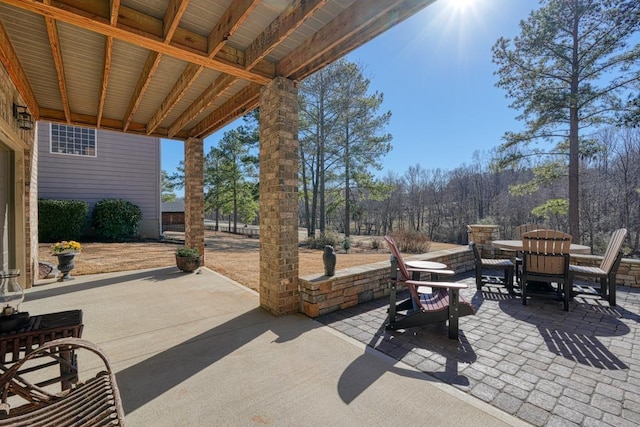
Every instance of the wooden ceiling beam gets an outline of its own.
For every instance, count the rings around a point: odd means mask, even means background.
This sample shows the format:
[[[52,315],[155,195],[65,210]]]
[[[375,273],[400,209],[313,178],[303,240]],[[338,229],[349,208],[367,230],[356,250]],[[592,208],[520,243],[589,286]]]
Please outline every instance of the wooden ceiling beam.
[[[169,4],[166,11],[163,20],[163,35],[165,41],[172,40],[179,26],[179,24],[189,4],[190,0],[170,0]]]
[[[148,55],[133,92],[124,115],[123,118],[123,130],[125,133],[133,119],[133,116],[137,110],[144,94],[148,88],[154,75],[158,68],[163,54],[151,50]]]
[[[41,15],[108,36],[189,62],[204,66],[211,69],[264,85],[271,81],[275,72],[264,74],[262,68],[253,72],[244,69],[244,54],[240,51],[232,49],[224,53],[234,57],[234,62],[224,58],[225,55],[218,55],[214,58],[209,58],[205,52],[187,48],[174,42],[167,44],[157,35],[162,33],[162,21],[147,15],[139,14],[139,20],[125,24],[124,7],[122,7],[117,27],[112,27],[106,18],[95,16],[88,16],[56,6],[63,2],[48,5],[35,0],[3,0],[4,3]],[[155,26],[159,24],[159,29],[149,32],[149,26]],[[265,68],[271,68],[273,64],[265,64]],[[181,32],[177,28],[176,37]],[[126,29],[127,25],[135,25]],[[221,49],[221,54],[226,49]],[[79,2],[81,6],[85,2]]]
[[[39,120],[47,121],[66,124],[66,120],[64,111],[44,108],[40,109],[41,114]],[[95,127],[97,122],[97,116],[74,113],[71,116],[72,123],[82,126]],[[122,120],[107,118],[103,118],[103,122],[102,129],[104,129],[122,132],[123,123]],[[132,122],[127,133],[146,134],[146,125],[142,123]],[[159,127],[151,136],[162,138],[168,138],[167,129]],[[183,132],[176,135],[176,137],[182,140],[189,138],[187,134]]]
[[[436,0],[429,0],[427,1],[397,2],[389,13],[377,18],[359,31],[336,45],[331,49],[327,50],[313,61],[310,62],[289,77],[295,80],[302,80],[335,60],[335,58],[340,58],[384,32],[390,27],[392,27],[412,16],[422,9],[433,3]]]
[[[180,100],[195,81],[204,69],[204,67],[194,64],[188,64],[184,71],[165,98],[150,120],[147,124],[147,135],[151,134],[159,125]]]
[[[157,52],[151,51],[148,55],[146,61],[128,105],[123,120],[124,124],[123,131],[126,132],[139,106],[141,101],[153,78],[159,66],[163,55]],[[165,14],[163,28],[164,42],[169,43],[176,31],[188,4],[189,0],[185,0],[177,3],[177,0],[172,0]]]
[[[26,105],[36,121],[40,118],[40,109],[33,90],[23,69],[2,23],[0,21],[0,61],[9,75],[17,90],[22,97]]]
[[[251,82],[249,85],[242,89],[235,95],[202,120],[193,128],[189,132],[190,137],[204,138],[235,119],[243,115],[254,108],[258,105],[261,86]]]
[[[216,99],[237,80],[232,76],[222,74],[192,103],[168,129],[168,133],[169,137],[173,137],[176,134],[210,105]]]
[[[233,1],[209,35],[208,40],[209,57],[213,58],[225,45],[227,40],[248,17],[258,4],[259,0],[245,0],[238,2]],[[200,65],[196,70],[194,64],[189,64],[170,92],[147,125],[147,132],[152,132],[169,113],[204,69]],[[203,98],[201,95],[169,128],[169,134],[176,133],[202,111],[200,107]],[[207,107],[221,92],[208,96]],[[221,91],[229,87],[235,79],[224,79],[228,83]]]
[[[61,100],[67,123],[70,124],[71,112],[69,104],[69,99],[66,82],[66,79],[60,41],[55,20],[45,16],[45,20],[50,47],[54,64],[56,69],[56,73]],[[50,4],[50,0],[45,0],[45,4]]]
[[[211,59],[220,51],[227,41],[240,27],[254,10],[262,0],[233,0],[221,18],[210,33],[207,39],[207,47],[208,55]]]
[[[328,0],[296,0],[276,19],[270,23],[268,27],[251,43],[245,51],[245,67],[250,70],[260,61],[264,59],[272,50],[297,29],[310,17],[326,4]]]
[[[386,17],[390,20],[395,10],[402,9],[413,9],[424,8],[436,0],[406,0],[393,2],[386,0],[358,0],[350,6],[317,32],[292,51],[277,64],[276,71],[277,75],[293,78],[302,70],[322,56],[358,33],[380,19]],[[385,25],[384,29],[389,28]]]
[[[112,62],[113,46],[113,37],[107,36],[105,41],[103,74],[98,102],[96,126],[97,128],[101,128],[101,123],[104,112],[104,107],[106,99]],[[117,26],[118,13],[120,6],[120,0],[110,0],[109,24],[113,27]]]

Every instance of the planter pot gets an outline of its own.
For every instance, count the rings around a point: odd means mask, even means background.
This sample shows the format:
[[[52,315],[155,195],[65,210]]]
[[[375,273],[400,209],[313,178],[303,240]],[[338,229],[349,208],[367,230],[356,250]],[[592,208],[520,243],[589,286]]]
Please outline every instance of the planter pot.
[[[76,254],[75,252],[64,253],[56,254],[58,259],[58,263],[57,268],[63,275],[57,280],[60,282],[66,280],[71,280],[73,279],[70,275],[71,270],[75,267],[74,263],[74,259]]]
[[[193,272],[201,266],[201,262],[202,256],[194,257],[183,257],[176,255],[176,264],[179,269],[184,272]]]

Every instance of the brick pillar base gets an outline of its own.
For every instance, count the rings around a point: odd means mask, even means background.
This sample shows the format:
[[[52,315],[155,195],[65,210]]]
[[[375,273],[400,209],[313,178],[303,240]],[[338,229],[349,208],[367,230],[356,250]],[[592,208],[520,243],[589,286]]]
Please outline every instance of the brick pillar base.
[[[204,194],[203,153],[204,151],[202,139],[189,139],[185,141],[185,213],[185,246],[198,248],[202,256],[202,262],[204,266],[205,255],[204,250]]]
[[[298,287],[299,262],[298,253],[298,122],[297,89],[292,81],[279,77],[262,89],[260,100],[260,297],[260,306],[278,316],[299,311],[299,301],[300,297]]]

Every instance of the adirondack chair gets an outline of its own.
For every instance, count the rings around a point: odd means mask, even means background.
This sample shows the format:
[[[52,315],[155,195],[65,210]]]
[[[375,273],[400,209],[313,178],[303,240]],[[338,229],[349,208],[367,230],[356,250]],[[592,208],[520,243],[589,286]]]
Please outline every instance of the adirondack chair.
[[[474,307],[459,294],[459,290],[467,288],[466,284],[453,282],[425,281],[413,279],[412,274],[431,273],[442,275],[450,275],[455,273],[450,270],[410,269],[403,260],[394,239],[390,236],[384,236],[392,253],[391,262],[390,284],[391,288],[390,297],[389,320],[386,329],[404,329],[431,323],[448,321],[448,338],[457,340],[459,336],[459,317],[468,315],[475,314]],[[398,285],[406,286],[411,297],[396,305]],[[406,313],[400,316],[400,310]]]
[[[475,274],[476,284],[477,290],[481,290],[483,285],[500,285],[505,286],[511,295],[513,291],[514,263],[508,259],[494,259],[482,258],[475,242],[471,241],[469,244],[474,254]],[[503,277],[483,274],[485,269],[498,270],[503,270]]]
[[[514,238],[517,240],[521,240],[523,234],[527,232],[532,231],[539,229],[543,229],[546,227],[536,224],[531,224],[527,223],[516,227],[514,230]],[[515,269],[516,283],[520,285],[520,274],[522,266],[522,261],[523,261],[521,252],[516,252],[514,259]]]
[[[593,279],[594,285],[587,287],[575,284],[573,290],[574,294],[598,294],[609,302],[610,306],[616,306],[616,279],[617,271],[623,255],[621,248],[627,233],[627,229],[623,228],[613,231],[613,233],[599,267],[572,265],[569,266],[569,271],[573,282],[576,275],[583,276],[587,276]],[[599,278],[599,287],[597,283]]]
[[[523,252],[523,258],[521,286],[522,303],[526,305],[531,286],[540,286],[540,283],[557,283],[555,293],[562,297],[565,311],[569,310],[569,301],[571,297],[571,279],[569,273],[571,235],[559,231],[543,229],[539,229],[522,234]],[[537,292],[540,294],[545,292]]]
[[[2,367],[0,379],[1,394],[0,413],[0,426],[10,426],[19,427],[75,425],[80,426],[124,426],[124,413],[115,376],[106,355],[95,345],[85,340],[77,338],[62,338],[44,344],[9,367]],[[78,369],[61,356],[62,352],[76,351],[82,349],[95,354],[103,361],[106,369],[99,372],[93,377],[66,390],[54,392],[47,388],[48,381],[36,383],[30,376],[29,363],[34,359],[51,359],[51,366],[67,363],[66,369]]]

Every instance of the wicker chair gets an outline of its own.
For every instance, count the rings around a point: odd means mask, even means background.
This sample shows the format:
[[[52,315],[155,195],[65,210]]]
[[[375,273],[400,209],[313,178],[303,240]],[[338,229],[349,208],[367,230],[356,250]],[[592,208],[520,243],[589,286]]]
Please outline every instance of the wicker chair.
[[[0,377],[0,384],[2,388],[2,397],[0,405],[0,426],[61,426],[65,425],[82,426],[124,426],[124,413],[114,373],[106,356],[98,347],[88,341],[76,338],[62,338],[44,344],[5,370]],[[43,385],[34,384],[32,380],[26,378],[30,376],[29,363],[32,359],[51,358],[51,365],[67,364],[66,369],[76,369],[75,363],[68,363],[60,353],[74,351],[78,349],[85,349],[97,355],[104,362],[106,370],[101,371],[91,378],[68,389],[56,393],[52,392]],[[10,407],[14,402],[24,402],[18,406]]]

